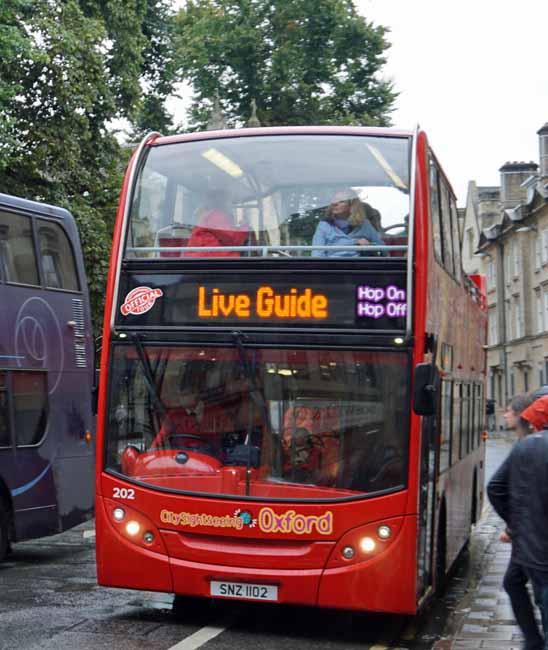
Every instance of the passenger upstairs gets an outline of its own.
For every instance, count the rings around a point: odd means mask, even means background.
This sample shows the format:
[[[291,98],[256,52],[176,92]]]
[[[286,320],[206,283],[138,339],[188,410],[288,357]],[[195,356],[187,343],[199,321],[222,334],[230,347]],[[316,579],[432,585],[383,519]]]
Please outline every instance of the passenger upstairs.
[[[189,247],[203,247],[204,251],[190,251],[185,253],[185,257],[241,257],[241,251],[234,251],[210,250],[219,247],[241,246],[245,245],[249,238],[250,232],[247,226],[237,226],[229,208],[229,200],[225,192],[212,192],[207,198],[203,206],[199,211],[198,223],[192,232],[187,245]]]
[[[360,246],[383,245],[384,243],[380,235],[366,215],[366,206],[352,189],[346,189],[336,193],[328,206],[326,218],[319,223],[313,236],[312,245],[323,246]],[[334,249],[313,250],[312,255],[316,257],[356,257],[361,255],[359,251],[338,250]],[[378,215],[378,211],[368,206],[369,210]]]

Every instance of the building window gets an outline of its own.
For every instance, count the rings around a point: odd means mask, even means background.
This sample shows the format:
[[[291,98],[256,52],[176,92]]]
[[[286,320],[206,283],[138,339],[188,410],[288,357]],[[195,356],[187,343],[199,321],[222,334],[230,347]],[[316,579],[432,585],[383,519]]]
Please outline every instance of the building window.
[[[521,338],[524,334],[523,311],[522,306],[519,300],[519,296],[515,298],[515,339]]]
[[[548,288],[544,288],[543,293],[543,320],[544,326],[548,325]]]
[[[539,270],[542,264],[541,240],[540,236],[537,234],[534,241],[534,253],[535,265],[535,269]]]
[[[490,290],[494,289],[496,286],[496,268],[495,261],[490,259],[487,266],[487,289]]]
[[[511,372],[510,375],[510,391],[512,396],[515,395],[515,377],[514,372]]]
[[[519,241],[515,238],[512,243],[512,256],[513,276],[518,277],[521,272],[521,266],[519,246]]]
[[[525,371],[523,373],[524,391],[527,392],[529,391],[529,384],[528,373],[529,372]]]
[[[541,334],[544,330],[544,318],[542,298],[540,292],[541,291],[535,291],[535,300],[537,320],[537,333]]]
[[[499,404],[503,404],[503,394],[502,379],[502,375],[498,373],[498,402]]]
[[[541,260],[542,264],[544,264],[548,262],[548,230],[543,230],[542,233],[542,241]]]
[[[512,248],[511,244],[508,244],[508,248],[507,253],[504,257],[504,262],[505,284],[507,285],[511,283],[511,264]]]
[[[498,342],[497,312],[495,307],[491,309],[490,308],[488,313],[489,331],[489,345],[496,345]]]

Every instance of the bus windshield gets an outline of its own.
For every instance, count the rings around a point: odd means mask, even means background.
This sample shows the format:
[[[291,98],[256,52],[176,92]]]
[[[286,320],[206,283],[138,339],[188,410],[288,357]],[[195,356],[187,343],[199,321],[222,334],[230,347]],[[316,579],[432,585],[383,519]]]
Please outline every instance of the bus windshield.
[[[404,488],[407,478],[408,420],[408,354],[401,351],[359,351],[250,348],[237,341],[233,347],[184,347],[180,346],[117,344],[113,349],[111,374],[110,417],[107,424],[106,468],[138,482],[168,490],[211,495],[300,500],[337,499]]]
[[[378,254],[386,255],[386,249],[375,251],[376,246],[406,246],[408,237],[410,138],[354,135],[320,135],[316,134],[236,137],[176,142],[150,146],[140,169],[131,206],[125,252],[126,258],[295,256],[302,257],[341,257],[356,258]],[[402,249],[390,253],[405,255]]]

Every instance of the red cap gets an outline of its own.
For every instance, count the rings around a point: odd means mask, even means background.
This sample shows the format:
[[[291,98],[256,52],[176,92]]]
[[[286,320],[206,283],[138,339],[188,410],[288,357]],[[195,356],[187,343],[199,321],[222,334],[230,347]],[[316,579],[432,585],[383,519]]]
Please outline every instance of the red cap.
[[[545,395],[536,400],[520,414],[520,417],[526,420],[538,431],[545,429],[548,425],[548,395]]]

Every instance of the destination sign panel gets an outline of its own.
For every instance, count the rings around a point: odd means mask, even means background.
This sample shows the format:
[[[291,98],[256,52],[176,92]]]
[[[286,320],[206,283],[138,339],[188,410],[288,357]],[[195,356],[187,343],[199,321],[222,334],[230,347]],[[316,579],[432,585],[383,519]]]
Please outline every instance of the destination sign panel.
[[[215,273],[147,274],[134,273],[122,277],[116,323],[120,326],[154,327],[179,326],[302,327],[400,331],[405,329],[405,320],[407,313],[406,276],[404,272],[396,272],[379,274],[369,272],[332,274],[304,272],[292,275],[256,273],[252,274]]]

